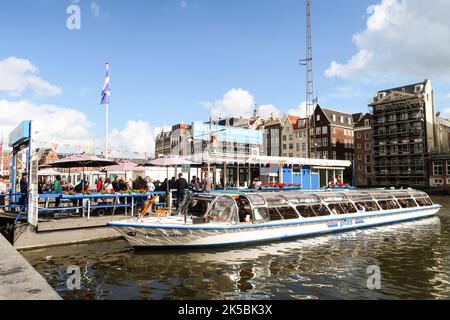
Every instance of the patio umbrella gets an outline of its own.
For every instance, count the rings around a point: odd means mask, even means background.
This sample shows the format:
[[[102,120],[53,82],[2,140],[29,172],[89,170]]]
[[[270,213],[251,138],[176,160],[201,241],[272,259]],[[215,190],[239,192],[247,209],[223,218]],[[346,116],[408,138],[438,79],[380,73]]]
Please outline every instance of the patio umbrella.
[[[125,172],[125,180],[127,180],[127,172],[139,171],[143,171],[143,169],[136,164],[132,162],[128,161],[122,161],[124,162],[119,162],[118,164],[110,166],[108,166],[102,171],[105,172]]]
[[[168,168],[171,167],[176,167],[180,165],[194,165],[199,164],[179,157],[173,156],[166,156],[168,157],[163,157],[156,159],[150,161],[139,165],[140,166],[148,167],[151,166],[162,167],[166,167],[167,181],[167,193],[169,193],[169,177]]]
[[[108,160],[94,155],[79,154],[81,155],[74,155],[66,157],[62,159],[56,160],[56,161],[44,164],[42,167],[47,168],[69,168],[67,169],[74,168],[83,168],[83,180],[84,178],[84,171],[85,167],[102,167],[106,166],[117,165],[117,162]]]

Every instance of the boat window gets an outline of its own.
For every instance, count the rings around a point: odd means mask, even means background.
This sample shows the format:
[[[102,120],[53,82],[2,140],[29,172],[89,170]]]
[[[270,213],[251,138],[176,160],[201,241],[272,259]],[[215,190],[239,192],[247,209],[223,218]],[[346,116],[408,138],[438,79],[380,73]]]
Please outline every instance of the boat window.
[[[239,197],[236,201],[238,206],[239,214],[239,218],[240,222],[246,222],[248,217],[248,222],[250,221],[251,217],[251,208],[250,203],[248,199],[243,197]]]
[[[373,198],[367,193],[357,193],[355,194],[350,194],[348,195],[350,199],[356,202],[360,202],[373,201]]]
[[[349,203],[333,203],[335,204],[330,204],[328,205],[331,211],[335,214],[341,215],[342,214],[356,213],[357,211],[353,204]]]
[[[200,217],[204,216],[206,213],[209,206],[212,201],[212,199],[203,199],[191,198],[189,202],[187,204],[187,212],[193,216]]]
[[[344,202],[348,201],[348,199],[346,195],[341,193],[328,193],[324,194],[320,194],[320,199],[321,197],[323,201],[328,203],[333,202]]]
[[[258,195],[254,194],[250,195],[246,195],[247,198],[251,201],[253,205],[265,205],[265,201],[264,198]]]
[[[406,208],[417,207],[417,205],[416,204],[412,198],[401,198],[403,199],[399,199],[398,202],[402,208]]]
[[[364,211],[369,212],[378,211],[382,210],[380,208],[375,201],[364,201],[360,202],[356,202],[356,204],[358,211]]]
[[[281,215],[285,220],[294,219],[298,219],[299,217],[297,213],[294,208],[290,207],[278,207],[277,209]]]
[[[283,218],[275,207],[271,207],[273,208],[269,208],[269,213],[270,221],[271,221],[283,220]]]
[[[288,200],[283,197],[279,196],[267,196],[269,197],[265,197],[265,199],[267,202],[269,206],[278,206],[287,205],[289,204]]]
[[[388,200],[393,199],[393,197],[390,193],[384,192],[378,192],[374,193],[370,193],[370,194],[374,199],[379,200]]]
[[[358,212],[357,211],[356,207],[351,203],[349,202],[345,203],[341,203],[342,208],[343,208],[345,213],[349,214],[354,213]]]
[[[289,195],[287,194],[282,195],[287,199],[288,199],[290,203],[295,205],[302,204],[312,204],[319,203],[321,202],[319,197],[313,194],[306,194],[302,195],[296,194]]]
[[[432,206],[433,204],[432,200],[427,196],[428,197],[424,198],[428,206]]]
[[[229,223],[238,222],[237,212],[235,203],[232,199],[225,197],[219,197],[213,204],[211,209],[208,214],[208,221],[215,222],[220,222]]]
[[[308,205],[300,205],[296,207],[301,216],[304,218],[316,217],[317,215],[315,211],[313,210],[312,206]]]
[[[423,207],[428,206],[426,199],[427,198],[417,198],[416,201],[420,207]]]
[[[383,201],[378,201],[379,206],[384,210],[390,210],[399,209],[400,207],[395,200],[381,200]]]
[[[254,220],[255,222],[259,222],[268,221],[269,219],[269,212],[267,208],[265,207],[259,207],[261,208],[256,208],[253,210],[254,214]]]
[[[327,216],[331,215],[331,213],[328,208],[324,205],[320,204],[316,205],[313,205],[312,207],[314,211],[317,216]]]

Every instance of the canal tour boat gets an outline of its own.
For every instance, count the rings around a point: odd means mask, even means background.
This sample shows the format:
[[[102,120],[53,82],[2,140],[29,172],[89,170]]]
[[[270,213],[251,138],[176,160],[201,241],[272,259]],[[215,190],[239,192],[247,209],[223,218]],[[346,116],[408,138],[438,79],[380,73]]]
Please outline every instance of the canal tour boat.
[[[118,230],[135,249],[154,248],[192,248],[239,245],[251,243],[272,241],[330,233],[426,218],[437,214],[441,206],[433,203],[429,196],[424,192],[408,189],[409,190],[325,191],[292,191],[288,192],[222,193],[194,194],[187,197],[176,214],[172,215],[143,217],[147,209],[142,210],[144,214],[137,218],[126,221],[111,222],[107,224]]]

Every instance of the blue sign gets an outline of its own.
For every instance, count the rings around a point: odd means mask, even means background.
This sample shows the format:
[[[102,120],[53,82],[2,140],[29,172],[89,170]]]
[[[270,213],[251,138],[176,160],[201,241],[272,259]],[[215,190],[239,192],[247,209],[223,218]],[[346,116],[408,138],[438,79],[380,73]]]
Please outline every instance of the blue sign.
[[[10,147],[14,147],[19,145],[27,141],[31,136],[30,128],[31,126],[31,121],[24,121],[9,134],[9,145]]]
[[[210,125],[205,123],[199,122],[194,122],[192,127],[193,135],[193,140],[204,140],[208,141],[210,139],[210,135],[217,137],[217,140],[221,142],[237,143],[257,145],[263,145],[263,132],[260,130],[256,130],[226,126],[212,125],[210,134]]]

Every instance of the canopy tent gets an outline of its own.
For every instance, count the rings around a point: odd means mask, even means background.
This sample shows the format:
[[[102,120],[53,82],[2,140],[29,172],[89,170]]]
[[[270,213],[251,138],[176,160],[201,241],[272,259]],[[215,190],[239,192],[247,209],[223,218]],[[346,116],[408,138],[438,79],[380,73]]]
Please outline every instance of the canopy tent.
[[[38,172],[38,176],[55,176],[62,175],[62,173],[58,171],[49,168],[47,169],[39,170]]]
[[[74,155],[63,158],[43,165],[41,168],[62,168],[69,169],[69,176],[70,174],[70,168],[83,168],[83,181],[85,178],[84,172],[86,167],[90,167],[95,168],[108,166],[117,165],[118,163],[114,161],[108,160],[104,158],[92,155],[79,154],[81,155]]]

